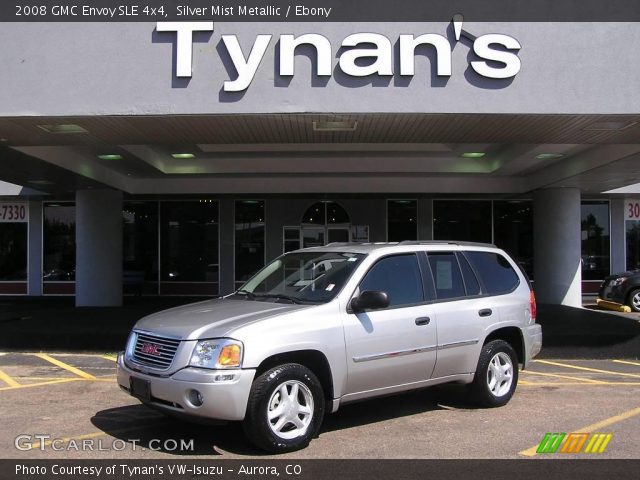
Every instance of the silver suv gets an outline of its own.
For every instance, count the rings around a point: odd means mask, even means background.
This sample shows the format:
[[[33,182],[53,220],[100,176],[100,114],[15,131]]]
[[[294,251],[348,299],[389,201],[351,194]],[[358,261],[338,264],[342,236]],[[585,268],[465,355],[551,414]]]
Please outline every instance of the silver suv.
[[[152,407],[180,417],[242,421],[248,439],[269,452],[285,452],[303,448],[318,433],[326,411],[335,412],[343,403],[450,382],[467,384],[480,406],[491,407],[506,405],[516,389],[519,365],[524,368],[541,349],[542,332],[536,321],[535,299],[526,276],[509,256],[493,245],[446,242],[403,242],[399,244],[335,244],[288,253],[271,262],[232,295],[159,312],[142,319],[134,326],[124,353],[118,359],[118,383],[125,391]]]

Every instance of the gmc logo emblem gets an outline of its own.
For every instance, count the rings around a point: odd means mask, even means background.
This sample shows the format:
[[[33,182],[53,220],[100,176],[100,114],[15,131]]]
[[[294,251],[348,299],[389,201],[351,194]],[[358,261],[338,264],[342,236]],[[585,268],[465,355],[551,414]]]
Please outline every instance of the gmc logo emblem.
[[[156,344],[148,343],[143,343],[143,344],[141,348],[142,353],[147,354],[153,355],[157,356],[160,355],[160,346]]]

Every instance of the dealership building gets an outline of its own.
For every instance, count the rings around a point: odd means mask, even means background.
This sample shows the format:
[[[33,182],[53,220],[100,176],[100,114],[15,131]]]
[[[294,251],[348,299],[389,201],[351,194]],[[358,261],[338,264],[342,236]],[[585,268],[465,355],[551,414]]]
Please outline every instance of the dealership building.
[[[126,294],[215,296],[230,293],[267,262],[286,251],[334,242],[381,242],[445,240],[491,242],[511,253],[533,280],[539,302],[581,306],[582,293],[595,293],[601,280],[609,274],[640,267],[640,26],[636,23],[454,22],[408,23],[241,23],[200,21],[177,23],[4,23],[0,39],[0,295],[74,295],[78,306],[118,306]]]

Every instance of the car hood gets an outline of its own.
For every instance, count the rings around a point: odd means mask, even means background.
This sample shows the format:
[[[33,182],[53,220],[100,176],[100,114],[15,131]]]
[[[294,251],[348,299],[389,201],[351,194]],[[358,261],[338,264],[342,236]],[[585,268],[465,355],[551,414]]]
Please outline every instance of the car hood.
[[[611,279],[629,277],[636,276],[640,276],[640,270],[634,270],[630,271],[622,272],[607,276],[606,278],[607,280]]]
[[[138,321],[133,329],[146,331],[153,334],[189,340],[223,337],[228,335],[235,329],[256,321],[310,307],[310,305],[287,304],[250,300],[222,298],[178,307],[152,314]]]

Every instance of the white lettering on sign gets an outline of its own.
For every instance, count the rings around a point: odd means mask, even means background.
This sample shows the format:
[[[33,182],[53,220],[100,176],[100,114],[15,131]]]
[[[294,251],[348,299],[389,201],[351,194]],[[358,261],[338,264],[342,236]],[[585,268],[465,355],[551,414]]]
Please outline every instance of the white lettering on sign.
[[[280,75],[285,76],[293,76],[295,67],[294,54],[297,47],[305,44],[313,46],[316,52],[317,66],[316,76],[332,76],[332,49],[330,41],[324,36],[317,34],[305,34],[296,38],[294,35],[280,35]]]
[[[625,220],[640,220],[640,200],[627,199],[625,202]]]
[[[5,202],[0,202],[0,223],[11,223],[28,222],[28,203],[24,202],[17,202],[13,203]]]
[[[479,74],[488,78],[502,79],[514,77],[520,71],[521,65],[519,57],[510,51],[502,51],[493,49],[491,45],[499,45],[506,49],[514,51],[518,51],[522,48],[517,40],[506,35],[498,34],[489,34],[478,37],[473,44],[474,53],[479,57],[485,59],[482,61],[472,61],[470,66]],[[486,60],[504,64],[499,67],[490,66]]]
[[[195,31],[212,32],[214,27],[213,22],[157,22],[156,29],[159,32],[176,32],[176,77],[192,77],[192,55],[193,33]]]
[[[359,33],[350,35],[343,40],[342,47],[353,47],[346,51],[340,56],[339,63],[340,69],[348,75],[356,77],[362,77],[370,75],[390,76],[393,75],[393,64],[392,46],[390,40],[383,35],[374,33]],[[358,59],[362,58],[375,59],[367,65],[358,65]],[[367,45],[374,45],[376,48],[366,48]],[[354,48],[360,46],[365,48]]]
[[[372,75],[385,76],[394,76],[394,53],[391,40],[384,35],[376,33],[357,33],[346,36],[341,42],[338,66],[345,74],[355,77],[363,77]],[[515,38],[502,34],[487,34],[476,37],[462,31],[462,21],[456,21],[456,42],[463,34],[472,44],[473,52],[478,59],[471,61],[471,67],[478,75],[493,79],[506,79],[515,77],[521,69],[521,61],[517,54],[522,47]],[[300,45],[312,46],[315,51],[316,76],[331,76],[333,71],[333,50],[330,41],[321,34],[305,34],[298,36],[282,33],[274,44],[279,45],[279,62],[277,74],[281,76],[293,76],[295,72],[295,52]],[[244,53],[236,35],[222,35],[222,41],[237,73],[237,78],[224,81],[223,90],[229,92],[243,91],[249,87],[272,41],[273,34],[258,34],[247,57]],[[401,34],[399,38],[399,75],[414,76],[416,48],[423,46],[433,47],[435,51],[435,71],[438,76],[447,77],[452,76],[452,64],[453,46],[446,36],[438,34],[425,34],[419,35]],[[213,22],[158,22],[156,28],[157,32],[176,32],[176,77],[192,77],[192,55],[193,31],[211,32],[215,29]]]
[[[254,45],[246,60],[238,41],[236,35],[223,35],[222,39],[237,72],[238,76],[236,80],[225,81],[223,86],[224,90],[233,92],[242,91],[248,88],[253,79],[271,40],[272,35],[257,35]]]

